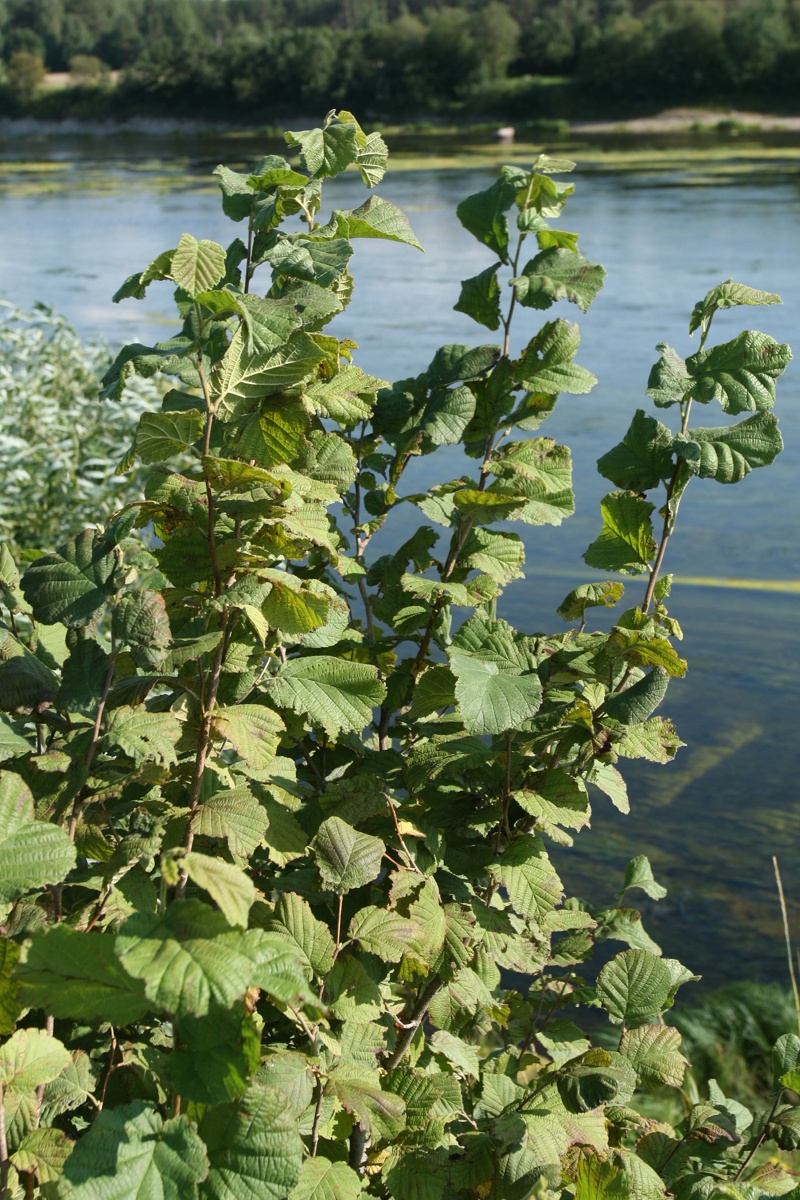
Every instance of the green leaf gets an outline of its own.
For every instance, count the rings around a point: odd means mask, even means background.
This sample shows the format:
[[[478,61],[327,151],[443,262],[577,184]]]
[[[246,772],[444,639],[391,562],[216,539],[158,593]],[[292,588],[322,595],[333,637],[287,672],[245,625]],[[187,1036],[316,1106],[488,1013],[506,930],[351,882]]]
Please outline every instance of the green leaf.
[[[213,288],[222,278],[225,272],[225,252],[222,246],[205,239],[198,241],[189,234],[183,234],[172,257],[171,270],[171,277],[178,286],[182,288],[193,298]]]
[[[23,1139],[19,1147],[11,1156],[11,1160],[17,1171],[32,1174],[40,1184],[56,1183],[62,1173],[64,1165],[73,1150],[73,1144],[64,1132],[57,1128],[38,1128],[30,1131]]]
[[[323,977],[330,971],[334,961],[334,942],[328,926],[314,916],[308,902],[296,893],[284,892],[277,902],[273,919],[269,923],[269,929],[287,938],[297,950],[308,972]]]
[[[306,716],[313,724],[322,726],[331,738],[335,738],[343,731],[361,732],[372,720],[373,708],[380,704],[385,695],[385,688],[378,678],[377,670],[369,665],[338,659],[323,655],[315,655],[309,658],[293,659],[284,663],[277,675],[270,682],[270,696],[275,704]]]
[[[342,123],[335,118],[323,128],[285,133],[287,145],[299,147],[301,166],[314,177],[320,178],[338,175],[357,160],[360,149],[364,147],[366,140],[362,134],[359,145],[359,126],[353,121]]]
[[[107,724],[106,742],[109,747],[115,747],[128,756],[139,766],[146,762],[154,762],[164,766],[174,765],[177,761],[176,744],[182,732],[181,722],[171,713],[147,711],[137,707],[121,706],[112,711]]]
[[[21,777],[0,770],[0,903],[12,901],[28,892],[61,882],[75,865],[76,857],[75,848],[64,830],[53,824],[35,819],[33,795]]]
[[[686,674],[687,664],[677,653],[666,637],[649,637],[640,631],[616,627],[610,636],[607,645],[609,656],[621,658],[639,666],[648,666],[661,667],[672,677],[682,677]],[[656,696],[666,690],[666,685],[661,681],[655,679],[650,681],[650,688],[642,688],[642,700],[652,694]]]
[[[678,988],[682,984],[697,978],[676,960],[661,958],[645,950],[628,950],[618,955],[603,967],[597,979],[597,996],[613,1024],[641,1025],[660,1016],[662,1012],[671,1006]]]
[[[143,299],[145,295],[150,282],[164,280],[171,278],[171,267],[175,250],[169,250],[161,253],[153,260],[143,272],[130,275],[113,296],[111,301],[118,304],[122,299],[129,298]]]
[[[229,741],[240,757],[254,769],[263,770],[273,761],[284,724],[280,717],[270,709],[257,704],[239,704],[214,711],[212,719],[212,726],[218,736]]]
[[[235,926],[247,927],[250,908],[256,899],[256,889],[251,879],[239,868],[221,859],[191,851],[180,860],[190,879],[207,892],[219,907],[229,924]]]
[[[388,162],[388,149],[381,135],[376,131],[367,135],[365,143],[359,146],[356,162],[366,185],[371,188],[376,186],[382,179],[386,171]]]
[[[358,367],[351,365],[343,369],[327,381],[315,383],[307,389],[306,396],[315,411],[338,422],[344,429],[349,429],[359,422],[368,419],[374,406],[376,393],[383,387],[388,386],[383,380],[367,375]]]
[[[89,934],[61,924],[34,935],[27,948],[24,961],[17,968],[21,998],[32,1008],[42,1008],[56,1017],[91,1021],[100,1020],[124,1027],[142,1018],[150,1007],[141,982],[125,972],[115,954],[115,936],[97,931]]]
[[[268,822],[266,810],[244,786],[214,793],[198,807],[192,819],[191,828],[194,833],[204,836],[226,840],[231,854],[237,859],[246,861],[263,841]]]
[[[496,345],[471,346],[459,344],[449,344],[442,347],[437,351],[426,372],[427,380],[432,387],[447,387],[457,382],[463,382],[477,379],[485,375],[495,364],[501,356],[501,348]]]
[[[0,714],[0,762],[32,751],[32,747],[25,737],[16,732],[11,722],[4,716]],[[2,681],[2,673],[0,673],[0,684]]]
[[[537,674],[517,675],[502,671],[496,662],[482,660],[451,648],[449,655],[451,669],[456,678],[455,693],[460,713],[468,732],[478,734],[499,734],[518,727],[533,717],[540,707],[542,696],[541,684]]]
[[[659,900],[666,896],[668,890],[654,880],[652,868],[648,858],[644,855],[638,855],[629,861],[626,867],[625,878],[620,894],[620,900],[630,888],[638,888],[643,891],[652,899]]]
[[[217,395],[217,412],[223,420],[228,420],[267,397],[301,382],[313,374],[323,354],[307,334],[297,333],[276,349],[249,352],[246,335],[240,329],[234,336],[224,357],[214,370],[213,385]]]
[[[342,1162],[333,1162],[321,1156],[305,1160],[299,1179],[290,1195],[289,1200],[356,1200],[360,1193],[362,1185],[359,1176],[349,1166]]]
[[[330,1083],[344,1108],[355,1115],[360,1124],[369,1131],[374,1141],[382,1139],[395,1140],[405,1127],[405,1103],[399,1096],[381,1089],[374,1071],[353,1067],[340,1066],[330,1075]]]
[[[656,545],[652,530],[650,516],[655,506],[631,492],[619,491],[607,495],[601,502],[601,511],[603,526],[601,534],[589,547],[583,556],[588,565],[603,570],[612,570],[640,573],[647,569],[656,551]]]
[[[688,372],[686,364],[673,348],[665,343],[659,343],[656,347],[661,356],[652,368],[648,379],[647,394],[658,407],[667,407],[673,404],[684,402],[691,394],[694,382]]]
[[[151,1196],[160,1200],[198,1200],[198,1185],[209,1173],[206,1149],[197,1132],[195,1125],[184,1116],[175,1117],[165,1122],[156,1110],[140,1100],[128,1105],[104,1108],[81,1138],[67,1161],[59,1185],[59,1196],[71,1200],[115,1200],[119,1198]]]
[[[539,394],[557,395],[564,393],[575,395],[588,393],[598,381],[591,372],[574,364],[573,360],[580,344],[580,334],[578,328],[562,318],[546,324],[531,340],[523,353],[518,372],[520,381],[532,392]]]
[[[548,248],[540,253],[523,268],[522,275],[512,280],[518,302],[524,306],[539,309],[548,309],[554,302],[565,299],[576,304],[585,313],[603,286],[606,273],[603,267],[588,261],[578,252],[560,248]]]
[[[115,579],[118,557],[113,544],[106,535],[89,527],[71,538],[56,551],[33,562],[22,577],[22,588],[26,599],[31,606],[35,620],[46,625],[61,623],[71,627],[80,627],[88,624],[103,607],[108,599],[118,589]]]
[[[515,799],[525,811],[549,823],[579,829],[589,822],[591,815],[584,783],[560,769],[550,769],[535,779],[525,791],[512,793]]]
[[[541,838],[526,834],[518,837],[509,845],[495,867],[514,907],[523,917],[540,918],[555,908],[563,896],[563,887],[545,851]]]
[[[454,310],[462,312],[471,317],[478,323],[492,330],[499,329],[501,318],[500,303],[501,291],[497,275],[500,263],[491,266],[477,275],[462,281],[458,302],[454,306]]]
[[[712,429],[692,429],[674,439],[674,449],[684,460],[691,474],[726,484],[739,482],[754,469],[771,464],[784,447],[776,418],[770,413],[763,412],[746,419],[737,425]]]
[[[202,437],[203,427],[203,415],[193,408],[183,412],[146,412],[141,414],[134,439],[132,452],[138,455],[142,463],[162,462],[178,454],[184,454]],[[128,465],[125,459],[124,468]]]
[[[421,930],[415,921],[398,912],[375,906],[370,906],[359,911],[352,920],[348,932],[349,937],[360,944],[363,949],[386,962],[399,962],[404,955],[414,951],[421,938]]]
[[[525,560],[525,546],[518,535],[478,527],[471,530],[465,542],[458,561],[459,565],[467,570],[476,570],[487,574],[500,583],[507,583],[514,579],[522,577],[522,570]]]
[[[55,1079],[71,1062],[69,1053],[60,1041],[41,1029],[18,1029],[0,1048],[0,1088],[11,1088],[18,1092],[33,1091]]]
[[[516,185],[502,176],[487,189],[469,196],[458,205],[456,213],[464,228],[496,254],[504,264],[508,262],[509,229],[508,220],[505,213],[516,200]]]
[[[304,448],[309,426],[309,416],[304,407],[298,404],[288,404],[285,399],[277,400],[265,400],[259,411],[246,418],[239,431],[236,444],[237,451],[243,458],[254,459],[259,465],[269,468],[279,464],[294,462]]]
[[[119,643],[127,644],[137,665],[146,669],[157,667],[164,658],[171,641],[171,632],[164,598],[159,592],[146,590],[125,593],[114,607],[112,615],[112,633]]]
[[[733,415],[746,411],[762,411],[772,408],[775,398],[775,381],[785,370],[792,358],[788,345],[780,344],[767,335],[752,331],[745,331],[730,342],[697,353],[686,360],[686,367],[694,382],[692,395],[704,404],[716,399],[724,411]]]
[[[179,1039],[164,1065],[164,1069],[174,1088],[183,1098],[205,1105],[216,1105],[235,1100],[246,1091],[249,1078],[260,1066],[260,1038],[254,1018],[246,1013],[242,1004],[230,1011],[215,1007],[204,1017],[185,1016],[180,1020]]]
[[[643,723],[629,728],[622,739],[614,745],[619,755],[626,757],[643,757],[653,762],[666,763],[674,757],[678,749],[685,744],[679,738],[672,722],[665,718],[653,717]]]
[[[480,1063],[477,1048],[465,1042],[456,1036],[444,1030],[438,1030],[431,1036],[429,1044],[434,1053],[442,1055],[465,1075],[476,1079],[480,1079]]]
[[[201,1189],[202,1200],[285,1200],[299,1177],[304,1155],[303,1143],[297,1128],[297,1119],[285,1097],[271,1087],[256,1084],[251,1086],[234,1107],[215,1110],[204,1117],[199,1127],[207,1148],[210,1164],[208,1177]]]
[[[661,667],[657,665],[654,669],[637,682],[620,692],[608,694],[602,707],[607,716],[623,725],[638,725],[646,721],[662,701],[666,692],[670,675]]]
[[[216,1003],[228,1008],[252,985],[260,986],[283,999],[294,1000],[308,994],[301,967],[285,941],[257,930],[233,931],[221,913],[196,900],[173,902],[163,914],[136,913],[124,922],[116,939],[116,952],[125,971],[135,978],[144,980],[146,994],[155,1005],[179,1016],[191,1013],[202,1016]]]
[[[644,1025],[635,1029],[623,1031],[619,1046],[620,1053],[630,1060],[642,1080],[650,1083],[681,1087],[688,1062],[679,1052],[681,1036],[678,1030],[667,1026],[655,1025]]]
[[[645,491],[658,486],[661,481],[669,479],[673,471],[673,452],[678,446],[679,438],[673,443],[673,436],[670,430],[660,422],[638,409],[622,442],[600,458],[597,464],[599,473],[619,487],[636,491]]]
[[[592,772],[588,777],[589,781],[611,799],[612,803],[620,812],[626,814],[631,810],[625,780],[618,770],[610,763],[595,762]]]
[[[509,444],[497,453],[487,466],[487,470],[501,478],[512,479],[519,476],[537,485],[527,493],[532,497],[539,495],[561,497],[572,488],[572,463],[569,448],[555,443],[553,439],[540,437]]]
[[[403,211],[378,195],[373,195],[361,206],[352,210],[334,210],[329,223],[329,228],[335,228],[338,236],[346,238],[378,238],[406,244],[418,249],[422,249]]]
[[[714,312],[741,305],[756,306],[768,306],[782,303],[781,297],[776,294],[752,288],[729,279],[710,290],[702,301],[696,304],[691,315],[689,326],[690,334],[708,322]]]
[[[593,607],[612,607],[617,603],[624,593],[624,585],[619,582],[607,581],[603,583],[581,585],[569,593],[557,610],[558,615],[565,621],[583,620],[587,609]]]
[[[656,1172],[644,1162],[632,1155],[627,1155],[620,1166],[607,1159],[602,1159],[594,1155],[583,1155],[579,1161],[575,1200],[641,1200],[661,1200],[665,1193],[665,1188]]]
[[[324,884],[340,895],[371,882],[379,874],[386,847],[381,840],[356,830],[340,818],[333,815],[323,822],[310,846],[313,851]]]

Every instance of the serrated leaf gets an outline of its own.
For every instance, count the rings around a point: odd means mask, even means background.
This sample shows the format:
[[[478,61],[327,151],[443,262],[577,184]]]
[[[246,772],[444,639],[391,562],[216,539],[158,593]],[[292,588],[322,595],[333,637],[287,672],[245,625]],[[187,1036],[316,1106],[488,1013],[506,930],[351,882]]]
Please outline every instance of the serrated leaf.
[[[114,608],[112,615],[112,631],[117,641],[128,646],[137,665],[144,668],[155,668],[161,663],[171,642],[171,632],[164,597],[158,592],[144,589],[124,594]]]
[[[96,1117],[90,1128],[79,1140],[66,1163],[59,1185],[59,1196],[73,1200],[116,1200],[120,1197],[154,1196],[161,1200],[198,1200],[198,1185],[208,1174],[208,1160],[205,1147],[193,1123],[184,1116],[175,1117],[165,1122],[157,1111],[141,1100],[128,1105],[104,1108]]]
[[[28,1006],[44,1009],[55,1017],[107,1021],[117,1026],[125,1026],[141,1019],[150,1007],[141,982],[127,974],[115,955],[115,935],[98,931],[89,934],[61,924],[34,935],[26,951],[25,960],[17,968],[21,996]]]
[[[498,734],[517,727],[533,717],[540,707],[542,696],[541,684],[537,674],[516,675],[500,670],[496,662],[484,660],[451,648],[449,655],[451,669],[456,678],[455,693],[461,715],[468,732],[478,734]]]
[[[644,855],[638,855],[627,863],[623,886],[620,893],[620,899],[629,888],[637,888],[645,892],[651,899],[659,900],[667,896],[667,889],[655,881],[649,859]]]
[[[694,385],[693,380],[689,374],[685,362],[672,347],[665,343],[659,343],[656,347],[660,354],[660,358],[651,369],[648,380],[647,394],[658,407],[667,407],[677,403],[681,404],[688,398]]]
[[[754,469],[771,464],[784,447],[776,418],[770,413],[763,412],[732,426],[710,429],[692,429],[674,439],[674,449],[683,458],[690,473],[703,478],[711,478],[723,484],[737,483]]]
[[[388,386],[383,380],[367,375],[358,367],[351,365],[340,371],[329,380],[312,384],[307,390],[306,396],[315,411],[338,422],[344,429],[349,429],[359,422],[368,419],[374,406],[376,393],[383,387]]]
[[[0,1048],[0,1088],[12,1088],[18,1092],[32,1091],[56,1078],[71,1062],[69,1053],[60,1041],[41,1029],[18,1029]]]
[[[182,288],[193,298],[199,294],[210,290],[221,280],[225,272],[225,252],[222,246],[204,239],[199,241],[189,234],[183,234],[172,257],[170,274],[175,283]]]
[[[360,147],[358,135],[361,131],[355,121],[341,122],[335,119],[321,128],[285,133],[285,139],[289,146],[299,147],[302,167],[315,177],[330,177],[339,174],[357,160],[359,152],[366,140],[362,134]]]
[[[332,816],[324,821],[310,844],[324,883],[340,895],[371,882],[379,873],[386,846],[380,839],[358,831],[337,816]]]
[[[306,716],[315,725],[321,725],[333,740],[343,731],[361,732],[372,720],[373,708],[381,703],[385,695],[385,688],[378,678],[377,669],[366,664],[347,661],[323,655],[315,655],[310,658],[293,659],[286,662],[270,682],[270,696],[275,704]]]
[[[115,575],[118,559],[112,543],[104,534],[95,529],[87,528],[67,541],[56,551],[33,562],[24,573],[21,584],[26,600],[31,606],[35,620],[46,625],[61,623],[73,627],[85,626],[96,615],[116,590]]]
[[[496,870],[507,891],[514,908],[524,917],[533,918],[542,917],[556,907],[563,895],[563,886],[546,853],[541,838],[526,834],[516,838],[508,847],[496,865]]]
[[[277,348],[265,351],[249,350],[244,332],[240,329],[234,336],[224,357],[214,371],[213,383],[217,396],[217,410],[222,419],[229,419],[253,407],[254,403],[301,382],[312,375],[323,354],[308,335],[301,333],[294,334]]]
[[[377,195],[373,195],[358,208],[351,210],[334,210],[329,224],[336,227],[338,236],[346,238],[377,238],[403,243],[422,250],[404,212],[396,206]]]
[[[715,311],[743,305],[752,306],[768,306],[782,303],[781,297],[776,294],[752,288],[729,279],[710,290],[704,298],[695,305],[689,323],[689,334],[693,333],[712,316]]]
[[[348,932],[349,937],[360,944],[362,948],[386,962],[399,962],[403,955],[414,951],[421,937],[420,928],[414,920],[404,916],[398,912],[374,906],[370,906],[359,911],[352,920]]]
[[[266,810],[244,786],[223,791],[216,792],[201,804],[196,811],[191,822],[192,831],[197,834],[226,840],[232,856],[245,861],[263,841],[268,822]]]
[[[141,414],[134,438],[132,450],[144,464],[162,462],[178,454],[186,453],[202,436],[203,420],[202,414],[193,408],[183,412],[146,412]]]
[[[9,902],[30,891],[61,882],[75,865],[76,857],[75,848],[64,830],[53,824],[35,819],[33,794],[23,780],[10,772],[0,771],[0,903]]]
[[[587,609],[593,607],[612,607],[617,603],[624,593],[624,585],[619,582],[607,581],[603,583],[581,585],[569,593],[557,610],[558,615],[565,621],[583,620]]]
[[[588,779],[610,798],[614,806],[621,812],[626,814],[631,810],[625,780],[618,770],[612,764],[596,762]]]
[[[652,1083],[680,1087],[688,1062],[679,1052],[681,1036],[678,1030],[667,1026],[655,1025],[644,1025],[634,1029],[624,1029],[619,1048],[620,1053],[630,1060],[642,1080]]]
[[[146,994],[155,1005],[180,1017],[189,1012],[203,1017],[214,1003],[228,1007],[252,985],[259,986],[285,1000],[298,1000],[308,993],[301,967],[285,941],[257,930],[233,931],[221,913],[196,900],[173,902],[163,914],[136,913],[124,922],[117,937],[115,949],[124,970],[134,978],[144,980]]]
[[[498,256],[504,263],[508,262],[509,228],[508,221],[505,213],[511,206],[516,198],[516,185],[502,176],[488,188],[468,197],[459,204],[456,211],[458,217],[464,227]]]
[[[343,1162],[333,1162],[321,1156],[305,1160],[298,1182],[290,1194],[289,1200],[356,1200],[361,1191],[361,1181],[356,1172]]]
[[[249,1078],[260,1066],[260,1037],[256,1023],[241,1003],[231,1011],[220,1008],[213,1008],[206,1017],[182,1017],[179,1026],[179,1039],[164,1065],[164,1070],[175,1090],[184,1098],[205,1105],[219,1105],[236,1099],[246,1091]]]
[[[732,414],[748,411],[755,412],[770,409],[775,401],[775,381],[785,370],[792,358],[788,345],[780,344],[767,335],[753,331],[745,331],[730,342],[698,352],[686,360],[686,367],[694,382],[692,395],[705,404],[717,399],[724,412]]]
[[[622,441],[599,459],[597,465],[599,473],[619,487],[635,491],[645,491],[658,486],[661,481],[669,479],[674,467],[673,452],[678,448],[670,429],[638,408]]]
[[[670,677],[667,671],[660,666],[656,666],[653,670],[629,687],[620,692],[609,694],[604,701],[603,710],[607,716],[623,725],[639,725],[648,719],[664,698]]]
[[[212,726],[218,736],[229,741],[240,757],[254,769],[263,770],[274,760],[280,735],[284,728],[284,723],[275,712],[261,705],[249,704],[239,704],[214,711],[212,719]]]
[[[578,327],[561,318],[555,321],[547,323],[530,341],[523,354],[518,370],[519,379],[529,391],[538,394],[558,395],[562,393],[577,395],[588,393],[598,381],[591,372],[574,364],[573,360],[580,344],[580,333]]]
[[[0,715],[0,762],[30,752],[32,747],[25,737],[16,732],[12,724],[4,715]]]
[[[330,1075],[330,1083],[338,1098],[347,1111],[353,1112],[360,1124],[370,1132],[374,1141],[382,1139],[395,1139],[405,1127],[405,1103],[398,1095],[381,1090],[375,1072],[358,1068],[340,1067]]]
[[[620,741],[615,743],[617,753],[625,757],[642,757],[654,762],[665,763],[671,760],[683,743],[678,736],[674,726],[668,718],[652,717],[644,723],[628,728]]]
[[[676,960],[661,958],[645,950],[628,950],[618,955],[603,967],[597,981],[598,998],[613,1024],[640,1025],[655,1018],[672,1005],[677,988],[682,984],[697,978]]]
[[[121,706],[113,710],[109,718],[106,733],[106,743],[108,747],[115,747],[134,761],[135,765],[139,766],[146,762],[154,762],[164,766],[174,765],[177,761],[176,745],[182,731],[181,722],[171,713],[153,712],[127,706]]]
[[[462,312],[471,317],[478,323],[492,330],[499,329],[501,319],[500,304],[501,289],[497,276],[500,263],[491,266],[477,275],[462,281],[459,298],[454,307],[455,311]]]
[[[460,1038],[444,1030],[438,1030],[431,1036],[429,1044],[434,1053],[441,1054],[464,1074],[475,1079],[480,1078],[480,1063],[477,1048],[467,1043]]]
[[[524,267],[521,275],[512,281],[518,302],[524,306],[539,309],[548,309],[554,302],[565,299],[576,304],[585,313],[603,285],[606,273],[602,266],[589,262],[579,252],[561,248],[548,248],[540,253]]]
[[[333,965],[335,948],[333,938],[327,925],[315,917],[307,901],[295,893],[286,892],[278,900],[273,918],[269,924],[269,929],[284,936],[295,946],[309,974],[313,973],[321,977],[325,976]]]
[[[229,924],[246,928],[250,909],[256,897],[256,889],[251,879],[239,868],[221,859],[191,851],[180,860],[190,879],[207,892],[219,907]]]
[[[30,1131],[23,1139],[17,1150],[11,1156],[11,1161],[18,1172],[23,1172],[33,1175],[40,1184],[55,1183],[60,1176],[65,1163],[72,1151],[73,1144],[64,1131],[57,1128],[39,1128]]]
[[[208,1149],[210,1170],[201,1191],[202,1200],[285,1200],[299,1176],[303,1160],[303,1144],[297,1128],[297,1120],[285,1097],[273,1088],[257,1084],[250,1087],[234,1107],[212,1111],[201,1121],[200,1131]]]
[[[603,526],[600,536],[591,544],[583,556],[588,565],[604,570],[614,570],[640,573],[648,568],[650,562],[656,551],[656,545],[652,530],[650,515],[654,510],[654,505],[630,492],[618,491],[607,495],[601,502],[601,511]]]
[[[618,1165],[607,1159],[602,1159],[594,1155],[583,1155],[579,1161],[575,1200],[661,1200],[665,1193],[665,1188],[656,1172],[643,1161],[633,1155],[626,1156],[623,1164]]]
[[[459,557],[459,565],[469,570],[478,570],[489,575],[500,583],[507,583],[522,576],[522,571],[525,561],[525,546],[518,535],[478,527],[471,530]]]

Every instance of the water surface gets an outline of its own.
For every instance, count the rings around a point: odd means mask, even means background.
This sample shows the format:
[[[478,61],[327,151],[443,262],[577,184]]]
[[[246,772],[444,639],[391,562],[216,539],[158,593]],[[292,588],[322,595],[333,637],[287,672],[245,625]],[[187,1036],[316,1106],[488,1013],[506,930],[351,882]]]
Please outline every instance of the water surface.
[[[800,370],[793,365],[779,385],[777,409],[787,446],[774,468],[756,473],[734,489],[694,482],[687,495],[666,566],[680,579],[708,582],[675,584],[672,609],[686,629],[687,679],[673,682],[665,706],[688,745],[668,768],[626,763],[633,813],[625,819],[598,802],[593,831],[578,839],[579,853],[562,857],[565,882],[595,901],[613,896],[605,867],[620,873],[627,858],[646,850],[671,894],[658,907],[648,903],[651,930],[665,947],[714,984],[735,977],[783,978],[783,950],[770,855],[779,855],[800,938],[800,806],[796,792],[800,605],[797,592],[708,585],[728,579],[791,585],[800,579],[798,544],[800,441]],[[667,340],[685,355],[697,347],[687,336],[688,313],[711,286],[728,277],[784,295],[783,308],[730,311],[714,319],[717,341],[733,336],[748,324],[799,345],[800,280],[796,250],[800,228],[800,161],[784,154],[777,170],[766,158],[737,173],[696,155],[694,167],[668,169],[647,154],[627,170],[595,153],[580,171],[564,224],[581,232],[581,250],[608,268],[608,284],[586,316],[562,303],[557,312],[581,323],[582,345],[578,360],[601,380],[589,397],[564,397],[543,431],[573,447],[577,512],[561,529],[523,529],[528,551],[527,579],[510,587],[500,612],[527,630],[555,628],[554,608],[572,586],[596,577],[579,558],[598,530],[598,501],[608,487],[593,468],[596,457],[621,437],[636,406],[650,407],[643,392],[657,341]],[[145,302],[109,303],[124,277],[139,270],[186,232],[227,243],[237,231],[222,214],[209,172],[222,153],[232,163],[260,150],[228,141],[224,149],[206,144],[169,162],[157,148],[104,144],[28,147],[26,162],[16,146],[0,146],[0,295],[25,307],[41,300],[66,314],[84,335],[103,336],[115,350],[125,341],[157,341],[172,332],[169,285],[153,285]],[[356,297],[332,329],[359,342],[359,365],[389,381],[419,372],[443,342],[494,340],[453,308],[460,282],[492,261],[453,218],[457,202],[495,177],[490,168],[463,166],[444,171],[416,167],[389,175],[380,193],[406,210],[426,253],[383,242],[360,242],[351,267],[356,278]],[[460,475],[465,465],[455,449],[415,463],[406,478],[407,490]],[[360,202],[361,188],[350,176],[329,186],[330,203],[340,208]],[[541,323],[541,314],[521,312],[514,341],[520,347]],[[396,523],[397,539],[414,525],[417,511],[406,505]],[[720,413],[697,413],[695,423],[722,424]],[[644,587],[634,579],[627,587],[632,603]]]

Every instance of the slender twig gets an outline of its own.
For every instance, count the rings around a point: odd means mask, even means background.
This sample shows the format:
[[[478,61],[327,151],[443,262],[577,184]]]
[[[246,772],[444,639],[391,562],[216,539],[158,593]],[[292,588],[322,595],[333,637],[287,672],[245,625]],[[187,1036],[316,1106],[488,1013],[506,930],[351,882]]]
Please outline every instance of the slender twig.
[[[798,1024],[798,1032],[800,1032],[800,994],[794,967],[788,913],[777,856],[773,856],[772,860],[773,864],[782,916],[784,934],[795,1012]]]
[[[116,646],[112,635],[111,647],[107,669],[102,692],[95,715],[92,732],[92,736],[85,760],[83,772],[84,776],[84,783],[78,792],[73,805],[69,823],[68,832],[70,839],[74,840],[84,794],[94,760],[100,741],[100,732],[107,701],[113,679],[118,650]]]
[[[321,1075],[317,1077],[316,1101],[311,1133],[310,1153],[311,1157],[316,1157],[319,1138],[319,1129],[322,1111],[324,1092],[324,1085]]]
[[[766,1139],[768,1127],[774,1116],[785,1089],[781,1088],[778,1092],[769,1113],[766,1118],[761,1132],[759,1136],[741,1165],[733,1181],[734,1184],[738,1182],[746,1169],[758,1150]]]
[[[504,330],[504,357],[509,357],[510,339],[510,327],[516,304],[516,292],[512,287],[512,294],[508,312],[502,322]],[[512,278],[517,276],[522,247],[527,235],[527,231],[521,231],[517,244],[514,258],[511,266]],[[532,170],[524,203],[520,211],[525,212],[529,204],[532,192],[535,174]]]
[[[111,1042],[106,1070],[98,1103],[98,1108],[102,1110],[104,1103],[105,1097],[111,1075],[114,1069],[114,1062],[118,1045],[116,1032],[113,1026],[110,1027]]]
[[[422,1023],[435,997],[444,986],[446,982],[437,976],[426,985],[413,1008],[408,1022],[403,1024],[402,1031],[398,1036],[394,1050],[389,1054],[384,1056],[383,1066],[385,1070],[389,1071],[395,1068],[402,1059],[409,1047],[419,1027]]]
[[[37,1087],[36,1092],[34,1119],[34,1128],[38,1129],[40,1124],[42,1106],[44,1097],[45,1085],[42,1084]],[[48,1036],[52,1037],[54,1033],[54,1017],[51,1015],[47,1015],[45,1025],[45,1030]]]
[[[205,480],[207,503],[207,540],[215,587],[215,595],[219,596],[223,589],[217,554],[215,532],[215,500],[211,483],[206,474]],[[214,412],[210,391],[201,356],[197,364],[197,368],[206,408],[206,417],[204,435],[203,453],[204,457],[208,457],[210,452],[210,441],[213,424]]]

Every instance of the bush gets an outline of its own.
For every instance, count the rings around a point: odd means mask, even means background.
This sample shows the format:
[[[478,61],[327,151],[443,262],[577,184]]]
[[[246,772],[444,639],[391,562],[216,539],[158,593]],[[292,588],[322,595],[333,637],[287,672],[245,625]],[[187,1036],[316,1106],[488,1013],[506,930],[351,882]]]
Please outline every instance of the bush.
[[[248,176],[218,167],[224,212],[244,228],[228,247],[188,235],[124,283],[116,297],[140,297],[159,280],[173,285],[183,331],[156,347],[126,346],[104,378],[104,396],[125,406],[127,381],[160,373],[173,381],[159,411],[140,414],[127,462],[150,467],[144,498],[18,571],[8,550],[0,558],[6,617],[0,665],[0,903],[4,904],[0,968],[0,1190],[81,1200],[161,1196],[176,1200],[354,1200],[362,1194],[404,1200],[636,1197],[782,1194],[794,1185],[780,1165],[755,1158],[765,1140],[786,1150],[800,1144],[800,1037],[778,1039],[768,1113],[753,1118],[716,1088],[675,1125],[650,1123],[633,1102],[636,1091],[682,1084],[680,1033],[662,1019],[691,970],[659,954],[629,897],[664,895],[643,855],[632,859],[611,907],[568,896],[549,854],[587,826],[597,795],[628,809],[620,762],[634,756],[667,763],[681,744],[671,721],[655,713],[672,678],[684,675],[662,562],[687,488],[695,477],[731,484],[772,461],[782,446],[771,408],[789,348],[752,332],[706,347],[719,311],[778,299],[729,281],[710,291],[690,316],[701,345],[685,362],[666,345],[648,383],[652,399],[681,415],[678,433],[642,411],[598,467],[616,486],[603,502],[601,533],[584,554],[588,566],[646,579],[643,602],[615,615],[610,633],[587,628],[593,609],[615,609],[624,594],[618,579],[580,585],[560,605],[561,632],[523,634],[496,615],[503,586],[522,576],[524,544],[506,522],[559,525],[573,510],[569,449],[537,433],[562,393],[586,393],[596,379],[575,361],[580,333],[562,317],[545,321],[517,359],[508,351],[512,320],[569,300],[585,312],[604,282],[604,270],[576,250],[577,235],[551,225],[569,199],[571,162],[539,155],[529,171],[513,166],[458,207],[460,222],[487,248],[488,268],[463,283],[457,307],[500,336],[498,344],[443,346],[420,375],[389,385],[354,364],[355,343],[325,331],[352,296],[352,239],[371,236],[418,246],[404,213],[378,196],[318,220],[325,180],[355,166],[372,190],[386,169],[386,146],[345,112],[287,138],[300,163],[268,154]],[[459,477],[407,495],[400,486],[410,460],[459,445],[471,461]],[[713,401],[745,419],[713,430],[689,427],[692,406]],[[619,1034],[608,1051],[576,1024],[588,1007]],[[414,505],[421,523],[400,547],[391,524]],[[147,524],[157,537],[149,553],[129,534]],[[647,492],[661,492],[657,534]]]

